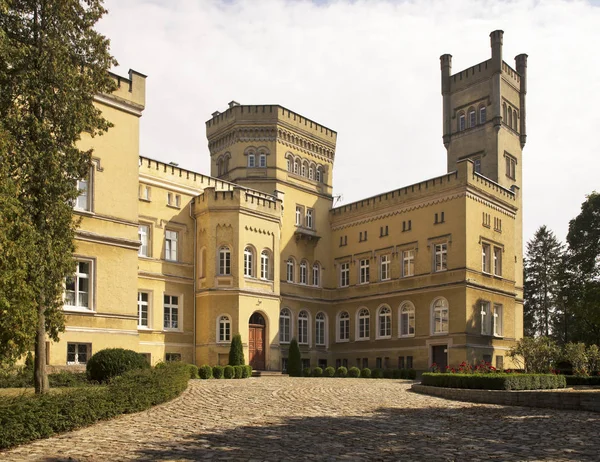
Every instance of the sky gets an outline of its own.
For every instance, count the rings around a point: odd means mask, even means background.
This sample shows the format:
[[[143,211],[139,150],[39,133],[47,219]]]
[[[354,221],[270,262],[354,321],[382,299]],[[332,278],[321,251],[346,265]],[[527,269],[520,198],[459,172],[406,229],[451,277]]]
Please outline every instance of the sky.
[[[147,75],[146,106],[141,122],[140,154],[167,162],[177,162],[181,167],[210,174],[210,161],[204,125],[214,111],[224,111],[231,99],[244,104],[279,104],[338,132],[333,178],[335,196],[341,196],[336,206],[446,174],[446,152],[442,142],[442,105],[439,55],[453,54],[453,74],[491,57],[489,33],[499,28],[504,31],[503,57],[514,68],[514,55],[528,53],[527,140],[523,155],[524,242],[530,239],[538,227],[545,224],[563,241],[567,234],[569,221],[577,215],[586,195],[600,188],[600,90],[600,1],[533,0],[529,1],[414,0],[410,1],[374,0],[333,1],[317,0],[105,0],[109,13],[99,23],[97,28],[111,40],[111,51],[120,64],[114,71],[125,76],[130,68]]]

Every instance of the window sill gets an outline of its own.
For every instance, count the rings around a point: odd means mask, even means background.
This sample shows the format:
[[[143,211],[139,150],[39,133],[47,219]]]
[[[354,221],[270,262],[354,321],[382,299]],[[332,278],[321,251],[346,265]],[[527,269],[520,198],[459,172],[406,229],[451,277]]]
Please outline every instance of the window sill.
[[[340,339],[336,340],[336,343],[347,343],[351,340],[347,339]]]
[[[180,329],[176,328],[163,328],[162,332],[171,333],[182,333],[184,332]]]
[[[153,329],[147,326],[139,326],[138,324],[137,329],[140,331],[153,331]]]
[[[415,336],[415,334],[408,334],[404,335],[399,335],[398,338],[414,338]]]
[[[94,217],[95,215],[95,213],[94,212],[90,210],[87,210],[75,208],[72,210],[77,213],[82,215],[90,217]]]
[[[369,341],[370,339],[370,337],[365,337],[367,338],[356,338],[356,340],[354,341],[358,342],[365,341]]]
[[[401,279],[406,279],[412,277],[414,277],[414,274],[410,274],[412,275],[406,275],[401,277]]]
[[[94,314],[95,310],[89,308],[73,306],[64,305],[63,307],[63,311],[68,312],[81,313],[85,313]]]
[[[378,336],[377,335],[376,340],[382,340],[391,339],[391,335],[387,336]]]
[[[178,210],[182,209],[181,208],[181,206],[174,205],[168,204],[167,203],[167,207],[170,208]]]
[[[139,201],[150,203],[151,201],[150,199],[144,198],[139,197],[139,199],[138,197]]]
[[[447,268],[444,269],[436,270],[433,271],[433,273],[439,273],[446,272],[447,270]]]
[[[220,346],[227,346],[232,342],[230,341],[222,340],[218,340],[216,343]]]
[[[446,331],[444,332],[434,332],[433,331],[432,336],[443,336],[448,335],[448,332]]]
[[[148,255],[142,255],[138,254],[138,257],[143,259],[146,260],[152,260],[152,257]]]

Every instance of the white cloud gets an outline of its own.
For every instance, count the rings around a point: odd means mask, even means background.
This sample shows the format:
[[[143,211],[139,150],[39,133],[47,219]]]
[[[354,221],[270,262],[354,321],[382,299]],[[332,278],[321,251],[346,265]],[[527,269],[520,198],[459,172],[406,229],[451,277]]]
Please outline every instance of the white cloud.
[[[569,220],[577,214],[586,194],[599,187],[600,157],[599,126],[600,64],[595,58],[600,41],[600,8],[586,2],[559,1],[487,2],[462,0],[397,2],[372,0],[323,2],[263,0],[231,1],[187,0],[107,0],[109,12],[98,28],[111,39],[112,51],[123,67],[116,71],[124,74],[130,67],[149,76],[147,82],[147,108],[142,119],[141,144],[142,154],[209,174],[209,158],[204,124],[214,110],[223,110],[232,98],[244,104],[280,104],[339,132],[333,187],[348,202],[440,175],[446,171],[446,155],[441,136],[440,54],[453,54],[453,73],[490,58],[489,32],[504,29],[504,59],[511,65],[516,54],[529,54],[527,115],[528,137],[524,152],[525,241],[530,239],[538,225],[546,224],[564,239]]]

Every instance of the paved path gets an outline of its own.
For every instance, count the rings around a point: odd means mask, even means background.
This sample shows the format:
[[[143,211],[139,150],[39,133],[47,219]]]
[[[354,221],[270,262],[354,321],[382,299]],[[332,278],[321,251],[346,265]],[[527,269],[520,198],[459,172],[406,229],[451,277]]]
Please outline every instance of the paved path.
[[[203,460],[266,460],[270,461],[315,460],[335,461],[362,460],[538,460],[579,461],[600,459],[600,414],[590,413],[463,403],[412,393],[409,383],[396,380],[281,378],[193,381],[180,398],[142,413],[122,417],[84,429],[27,445],[0,454],[0,460],[87,461],[153,460],[176,461]]]

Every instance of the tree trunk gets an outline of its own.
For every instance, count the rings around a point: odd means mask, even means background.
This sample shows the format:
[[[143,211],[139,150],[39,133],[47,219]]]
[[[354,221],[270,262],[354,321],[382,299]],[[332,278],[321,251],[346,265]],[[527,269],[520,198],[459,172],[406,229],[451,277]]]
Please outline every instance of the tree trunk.
[[[36,394],[41,394],[46,393],[49,389],[49,384],[46,372],[46,336],[44,307],[40,305],[38,307],[38,318],[37,331],[35,345],[34,381],[35,391]]]

